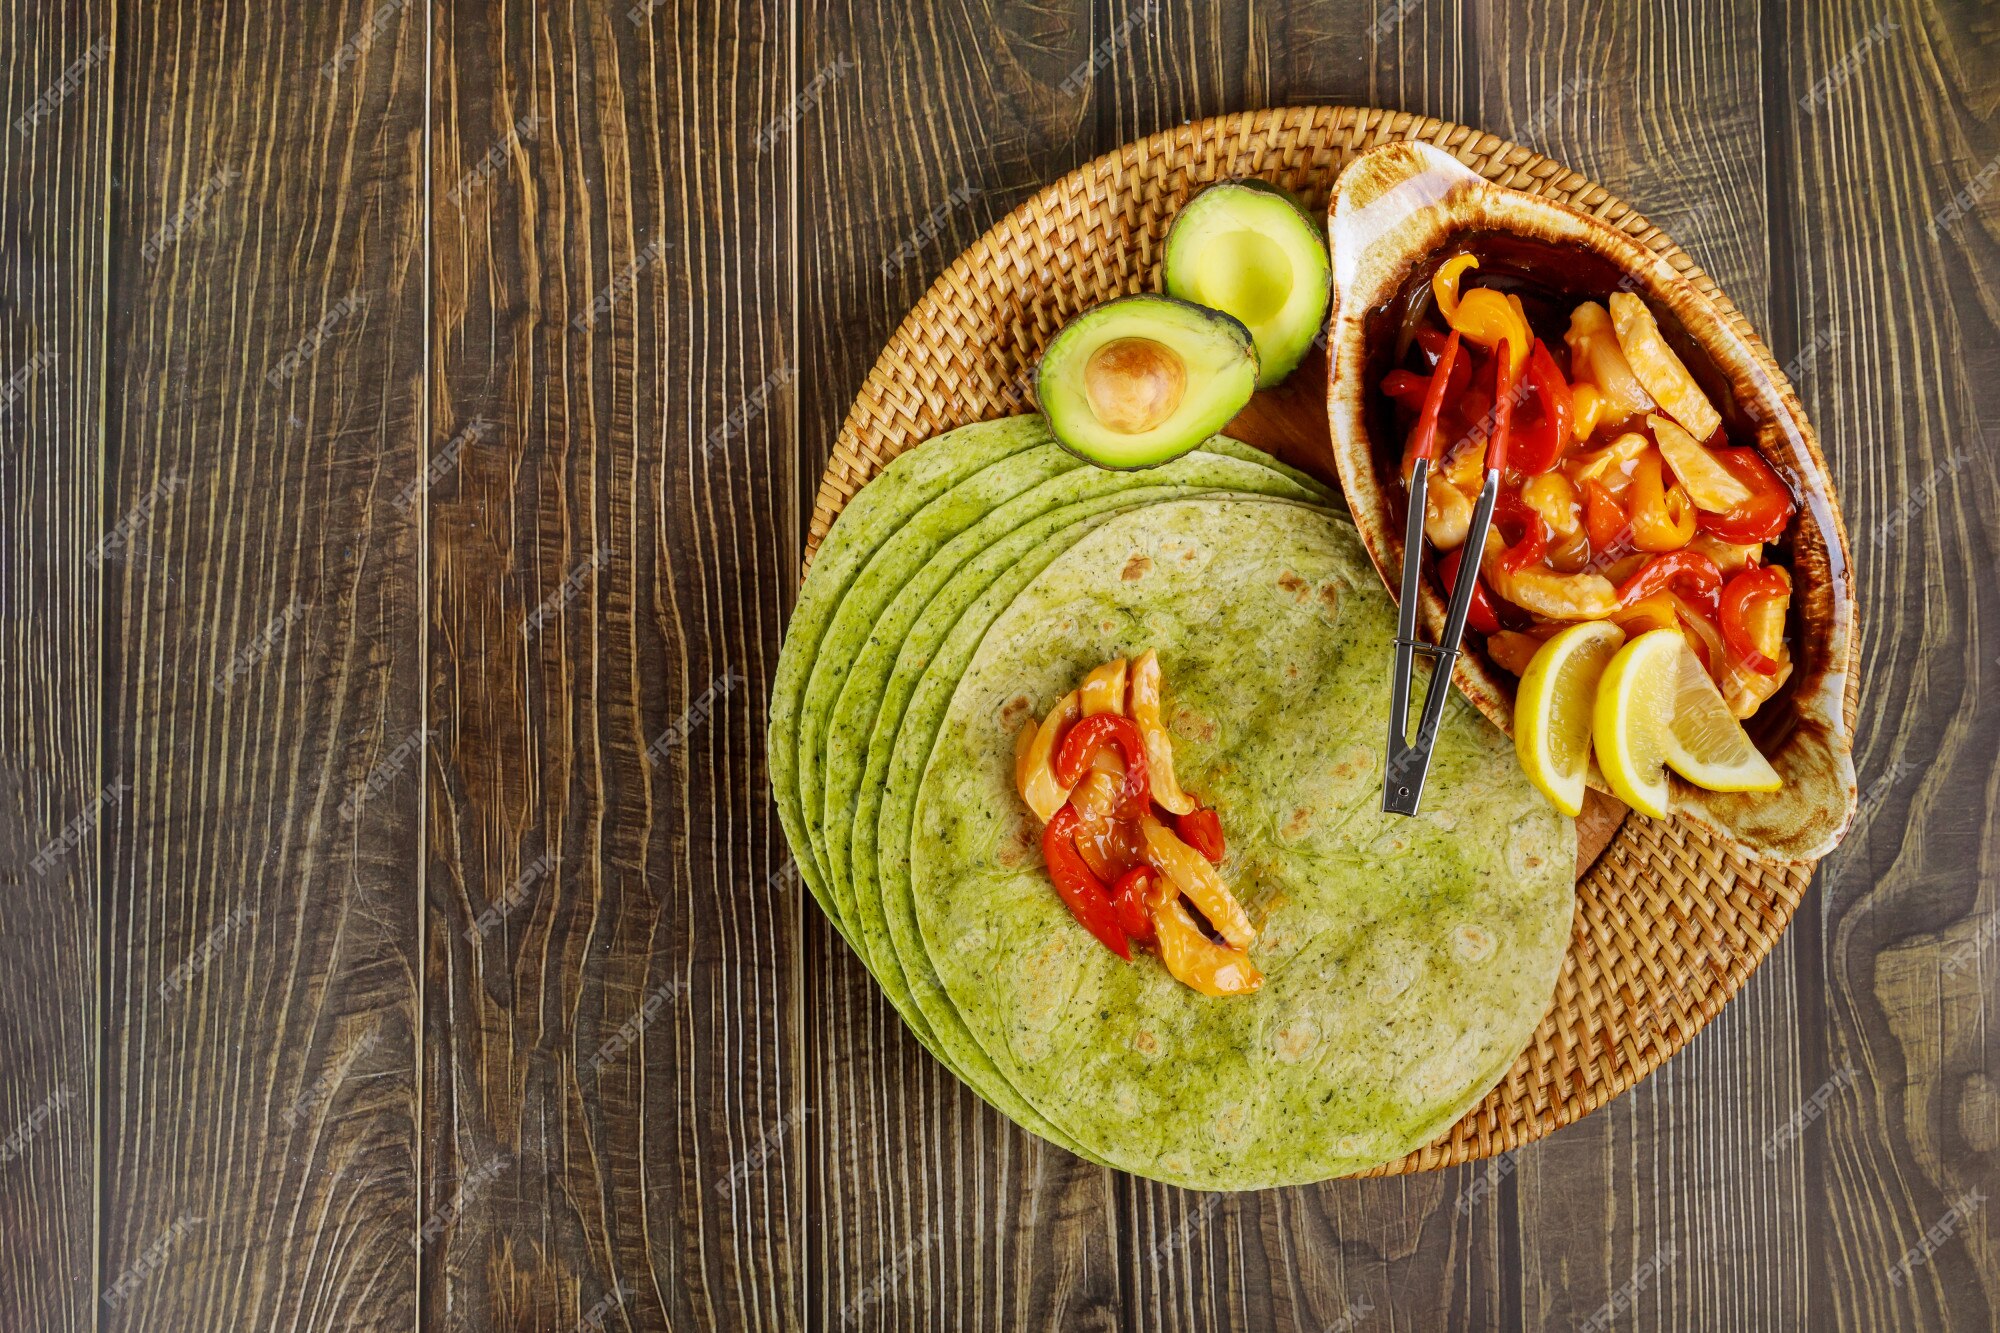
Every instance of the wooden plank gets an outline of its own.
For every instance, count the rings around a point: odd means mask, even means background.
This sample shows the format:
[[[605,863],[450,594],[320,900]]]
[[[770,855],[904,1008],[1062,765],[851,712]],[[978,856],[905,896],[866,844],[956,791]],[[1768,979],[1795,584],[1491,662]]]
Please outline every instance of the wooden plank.
[[[109,514],[129,513],[161,494],[136,548],[105,568],[106,773],[132,788],[106,825],[107,944],[99,1323],[105,1329],[411,1327],[416,1320],[416,1061],[420,774],[420,513],[394,502],[419,471],[423,318],[422,162],[424,5],[350,2],[323,6],[247,6],[226,17],[193,3],[123,5],[118,18],[119,86],[110,368]]]
[[[1782,1202],[1806,1219],[1813,1323],[1820,1326],[1991,1329],[2000,1319],[2000,1248],[1988,1206],[1959,1221],[1953,1210],[1973,1195],[2000,1196],[2000,1135],[1993,1081],[2000,1010],[1994,756],[2000,745],[1993,633],[2000,597],[1990,572],[2000,553],[1989,423],[2000,413],[2000,325],[1990,290],[2000,215],[2000,61],[1995,60],[1991,8],[1976,3],[1790,4],[1775,7],[1768,46],[1788,53],[1769,111],[1779,163],[1773,193],[1795,239],[1779,277],[1796,292],[1799,335],[1833,332],[1832,374],[1820,376],[1815,418],[1848,514],[1862,613],[1861,811],[1854,834],[1821,874],[1819,912],[1801,954],[1801,1028],[1812,1035],[1807,1090],[1850,1066],[1856,1073],[1800,1145],[1810,1168],[1802,1189]]]
[[[786,402],[792,355],[776,316],[790,294],[788,162],[751,142],[789,98],[791,28],[784,7],[640,3],[562,8],[515,1],[439,8],[432,67],[433,367],[429,698],[439,757],[432,770],[425,1006],[426,1207],[443,1221],[424,1261],[425,1325],[567,1328],[594,1317],[610,1328],[794,1328],[807,1287],[800,1272],[797,895],[782,867],[758,749],[782,606],[794,579],[795,449]]]
[[[1220,1198],[1122,1176],[1116,1181],[1122,1217],[1120,1264],[1128,1294],[1127,1323],[1134,1327],[1173,1329],[1244,1327],[1301,1330],[1353,1327],[1391,1309],[1412,1327],[1491,1326],[1502,1320],[1511,1296],[1507,1257],[1511,1211],[1467,1191],[1483,1172],[1476,1166],[1406,1178],[1352,1181]],[[1257,11],[1229,4],[1164,7],[1155,20],[1136,23],[1135,36],[1098,76],[1098,96],[1115,109],[1094,152],[1189,119],[1271,104],[1310,103],[1384,105],[1455,120],[1468,119],[1468,14],[1451,4],[1334,1]],[[1114,30],[1144,8],[1122,2],[1111,7]]]
[[[71,1330],[91,1328],[96,1301],[92,1273],[96,1204],[92,1127],[97,1097],[97,931],[103,818],[124,792],[108,792],[99,753],[99,565],[107,553],[102,488],[104,249],[109,187],[112,16],[105,2],[56,8],[32,3],[8,5],[0,22],[0,219],[0,545],[8,554],[0,563],[0,1237],[0,1328]]]
[[[1598,1113],[1519,1154],[1510,1183],[1518,1209],[1522,1317],[1529,1328],[1589,1321],[1617,1299],[1633,1300],[1643,1323],[1679,1321],[1693,1327],[1797,1326],[1806,1308],[1805,1219],[1779,1202],[1797,1194],[1805,1169],[1802,1156],[1762,1150],[1803,1094],[1795,929],[1717,1020],[1651,1079]],[[1615,23],[1572,6],[1528,0],[1479,11],[1484,124],[1581,170],[1666,229],[1718,282],[1784,358],[1794,335],[1787,306],[1773,297],[1770,255],[1788,236],[1768,215],[1759,32],[1755,12],[1726,4],[1621,6]]]
[[[794,570],[826,452],[882,344],[946,263],[1027,194],[1092,155],[1103,138],[1090,61],[1108,34],[1086,0],[1045,5],[922,11],[891,3],[819,7],[806,15],[795,82],[803,93],[823,71],[851,71],[824,79],[783,146],[796,155],[800,185],[800,459],[795,526],[785,529],[784,569]],[[807,907],[807,1067],[810,1103],[807,1213],[815,1219],[813,1315],[822,1325],[955,1330],[1113,1326],[1120,1306],[1112,1177],[1021,1131],[982,1103],[921,1048],[816,908]]]

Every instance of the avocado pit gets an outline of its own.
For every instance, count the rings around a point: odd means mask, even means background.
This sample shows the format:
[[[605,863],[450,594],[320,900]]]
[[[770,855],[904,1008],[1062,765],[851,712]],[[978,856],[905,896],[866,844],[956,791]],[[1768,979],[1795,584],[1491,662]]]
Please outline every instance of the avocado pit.
[[[1151,430],[1170,418],[1185,396],[1187,377],[1185,361],[1169,347],[1151,339],[1125,336],[1106,343],[1097,349],[1087,361],[1084,373],[1086,396],[1094,416],[1108,429],[1129,435]]]

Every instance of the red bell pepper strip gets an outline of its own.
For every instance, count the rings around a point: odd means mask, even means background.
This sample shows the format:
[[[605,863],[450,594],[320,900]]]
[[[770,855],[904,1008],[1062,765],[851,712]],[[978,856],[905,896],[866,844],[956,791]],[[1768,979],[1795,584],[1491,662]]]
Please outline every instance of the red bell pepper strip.
[[[1741,544],[1768,542],[1777,538],[1783,531],[1795,510],[1795,504],[1788,488],[1755,448],[1737,447],[1711,450],[1719,462],[1751,490],[1753,498],[1745,505],[1725,513],[1700,512],[1697,519],[1700,529],[1724,541]]]
[[[1497,633],[1501,628],[1495,607],[1489,595],[1483,578],[1476,578],[1469,607],[1467,624],[1476,631],[1487,634]],[[1462,564],[1463,547],[1448,553],[1440,563],[1439,571],[1448,596],[1455,592],[1458,574]]]
[[[1751,603],[1773,597],[1788,596],[1791,590],[1790,577],[1779,567],[1765,566],[1738,573],[1722,591],[1720,598],[1720,622],[1724,639],[1730,649],[1747,666],[1763,675],[1776,675],[1778,663],[1762,653],[1750,634],[1746,621],[1746,613]]]
[[[1721,573],[1710,557],[1689,547],[1656,557],[1616,590],[1620,606],[1625,607],[1678,583],[1683,594],[1713,617],[1717,595],[1722,583]]]
[[[1513,448],[1512,461],[1515,469],[1524,475],[1537,475],[1553,469],[1569,441],[1572,429],[1573,403],[1570,387],[1545,344],[1538,338],[1534,342],[1526,368],[1527,382],[1539,400],[1540,414],[1521,433]]]
[[[1076,920],[1118,957],[1130,962],[1129,942],[1120,928],[1107,886],[1090,870],[1072,841],[1079,821],[1075,806],[1066,803],[1044,827],[1042,841],[1044,858],[1058,893]]]
[[[1508,463],[1514,393],[1511,346],[1504,337],[1497,346],[1493,360],[1495,368],[1494,401],[1491,410],[1491,420],[1485,464],[1486,471],[1504,473]]]
[[[1125,933],[1143,942],[1152,939],[1156,933],[1151,914],[1149,901],[1155,873],[1151,866],[1141,865],[1128,870],[1118,878],[1112,888],[1110,900],[1118,924]]]
[[[1438,419],[1443,407],[1447,388],[1460,351],[1460,336],[1455,330],[1447,341],[1440,361],[1430,378],[1430,386],[1411,438],[1409,453],[1411,457],[1434,461]]]
[[[1429,377],[1421,376],[1405,369],[1396,369],[1385,376],[1380,386],[1384,394],[1412,412],[1420,412],[1428,396],[1431,381]]]
[[[1096,751],[1104,745],[1115,745],[1122,753],[1125,766],[1125,781],[1116,811],[1120,818],[1136,819],[1150,811],[1150,783],[1143,735],[1135,721],[1118,713],[1101,713],[1080,719],[1065,736],[1056,754],[1053,768],[1058,784],[1070,789],[1081,781]]]
[[[1505,523],[1518,524],[1523,535],[1500,555],[1501,564],[1510,572],[1516,572],[1543,559],[1547,549],[1547,530],[1539,512],[1527,503],[1517,489],[1502,488],[1496,508],[1496,519]]]
[[[1196,809],[1175,819],[1175,833],[1212,864],[1220,864],[1226,853],[1226,846],[1219,816],[1215,810],[1197,805]]]

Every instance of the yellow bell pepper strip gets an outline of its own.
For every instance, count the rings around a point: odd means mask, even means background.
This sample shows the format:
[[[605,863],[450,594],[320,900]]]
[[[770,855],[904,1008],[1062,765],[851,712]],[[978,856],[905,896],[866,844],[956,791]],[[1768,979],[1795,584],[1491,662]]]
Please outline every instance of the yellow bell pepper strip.
[[[1025,752],[1017,756],[1016,779],[1022,800],[1039,819],[1046,822],[1068,801],[1075,784],[1062,784],[1053,773],[1053,761],[1058,743],[1081,716],[1079,692],[1073,691],[1063,697],[1043,720]]]
[[[1572,440],[1577,443],[1588,442],[1600,421],[1605,405],[1603,396],[1591,383],[1581,381],[1571,384],[1572,406]]]
[[[1186,894],[1223,938],[1238,948],[1247,948],[1257,936],[1247,914],[1207,860],[1149,813],[1140,821],[1147,861],[1160,871],[1176,893]]]
[[[1105,713],[1124,714],[1127,682],[1127,661],[1122,657],[1098,666],[1086,675],[1079,689],[1082,714],[1087,717]]]
[[[1109,888],[1088,868],[1073,841],[1079,818],[1073,807],[1065,804],[1045,826],[1042,841],[1045,862],[1058,893],[1077,921],[1117,956],[1129,962],[1131,957],[1129,944],[1117,921],[1111,902]]]
[[[1492,288],[1477,288],[1460,295],[1459,284],[1463,273],[1478,266],[1477,256],[1462,253],[1447,260],[1435,273],[1432,282],[1433,295],[1448,327],[1461,334],[1466,341],[1494,353],[1505,343],[1508,349],[1507,383],[1511,384],[1520,375],[1529,358],[1532,336],[1517,298],[1513,300]]]
[[[1689,544],[1696,532],[1696,514],[1694,504],[1678,481],[1665,487],[1663,461],[1657,450],[1648,450],[1638,461],[1633,477],[1630,518],[1633,544],[1641,551],[1660,553],[1681,549]]]
[[[1667,592],[1660,592],[1641,599],[1617,612],[1611,619],[1627,634],[1628,640],[1651,630],[1677,627],[1677,615],[1673,595]]]
[[[1185,815],[1196,809],[1196,803],[1180,787],[1176,778],[1171,737],[1161,721],[1161,671],[1155,651],[1149,649],[1132,663],[1128,687],[1129,714],[1138,726],[1145,745],[1153,800],[1174,815]]]
[[[1244,952],[1214,943],[1199,928],[1175,895],[1154,903],[1152,914],[1163,963],[1173,977],[1204,995],[1218,998],[1251,993],[1262,987],[1263,978]]]

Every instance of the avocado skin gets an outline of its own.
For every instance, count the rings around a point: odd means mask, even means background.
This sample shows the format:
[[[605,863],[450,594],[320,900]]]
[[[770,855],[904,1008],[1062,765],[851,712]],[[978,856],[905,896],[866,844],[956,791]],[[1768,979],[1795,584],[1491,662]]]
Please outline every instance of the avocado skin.
[[[1199,247],[1214,234],[1217,215],[1270,240],[1291,259],[1294,273],[1306,274],[1283,309],[1253,332],[1261,360],[1260,389],[1280,383],[1295,369],[1323,329],[1330,295],[1331,268],[1324,227],[1296,194],[1271,182],[1247,177],[1221,181],[1204,188],[1177,213],[1165,243],[1164,282],[1170,295],[1199,302],[1194,277]]]
[[[1171,296],[1147,293],[1107,301],[1077,314],[1056,334],[1036,366],[1035,395],[1058,443],[1084,461],[1108,470],[1133,471],[1160,466],[1198,447],[1238,413],[1256,390],[1258,361],[1254,338],[1246,326],[1227,313]],[[1105,344],[1124,337],[1166,342],[1181,353],[1187,377],[1180,404],[1169,419],[1140,437],[1123,436],[1101,425],[1088,404],[1082,375],[1094,351]]]

